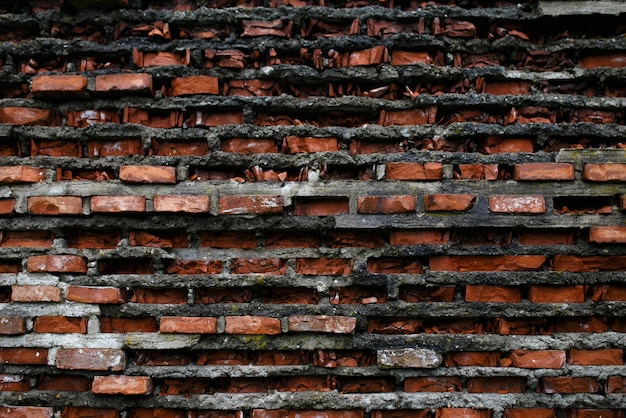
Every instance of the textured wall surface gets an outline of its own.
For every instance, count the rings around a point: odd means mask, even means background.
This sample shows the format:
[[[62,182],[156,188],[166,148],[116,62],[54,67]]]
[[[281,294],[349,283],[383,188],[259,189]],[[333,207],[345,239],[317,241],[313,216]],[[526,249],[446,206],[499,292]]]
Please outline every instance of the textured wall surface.
[[[605,1],[570,11],[563,4],[477,0],[310,0],[3,0],[0,12],[0,418],[117,418],[488,418],[623,418],[626,381],[623,346],[626,342],[626,18]]]

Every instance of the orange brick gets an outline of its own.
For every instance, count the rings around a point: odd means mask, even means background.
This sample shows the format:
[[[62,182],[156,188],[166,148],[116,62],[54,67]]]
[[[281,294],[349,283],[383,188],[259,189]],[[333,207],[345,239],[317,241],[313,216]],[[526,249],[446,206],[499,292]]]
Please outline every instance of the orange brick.
[[[519,181],[532,180],[555,181],[574,180],[574,169],[573,164],[567,163],[526,163],[515,165],[513,175],[514,180]]]
[[[219,198],[219,214],[280,214],[283,210],[283,201],[281,196],[224,196]]]
[[[95,87],[96,92],[101,93],[116,93],[143,94],[152,95],[153,91],[152,78],[150,74],[142,73],[127,73],[123,74],[118,74],[100,75],[96,76]]]
[[[0,406],[0,418],[52,418],[54,414],[54,408],[50,407],[19,406]]]
[[[170,196],[158,195],[154,197],[153,203],[155,212],[173,212],[196,213],[205,213],[209,211],[210,198],[208,196],[192,195],[182,195]]]
[[[61,316],[40,316],[35,319],[33,326],[33,331],[39,333],[78,333],[85,334],[87,331],[87,323],[85,318],[76,318]]]
[[[430,258],[429,264],[432,271],[529,271],[541,269],[546,260],[546,256],[536,255],[506,255],[502,256],[434,256]]]
[[[345,258],[313,258],[309,259],[305,258],[298,258],[296,261],[296,273],[306,275],[343,275],[350,274],[352,267],[352,260]]]
[[[349,213],[349,202],[347,198],[307,198],[303,199],[293,199],[293,207],[292,214],[295,216],[331,216]]]
[[[571,365],[594,366],[606,366],[613,365],[620,366],[624,364],[623,357],[623,349],[607,349],[585,350],[571,349],[568,353],[568,358],[567,363]]]
[[[316,332],[342,334],[348,334],[354,332],[356,325],[356,318],[339,316],[313,315],[297,315],[288,317],[288,323],[289,331],[296,332]]]
[[[610,163],[604,163],[602,164],[585,164],[583,174],[583,179],[589,181],[598,182],[617,181],[626,182],[626,164]]]
[[[515,367],[533,369],[550,369],[561,368],[565,364],[566,354],[564,350],[538,350],[534,351],[520,350],[516,350],[511,352],[509,357],[512,361],[512,366]]]
[[[465,302],[472,302],[497,303],[516,303],[521,301],[521,292],[520,288],[514,287],[481,285],[467,285],[465,292]]]
[[[123,182],[136,183],[151,183],[174,184],[176,183],[176,171],[174,167],[162,166],[122,166],[119,170],[119,177]]]
[[[152,392],[153,386],[150,377],[138,376],[110,375],[112,376],[94,376],[92,387],[92,392],[96,394],[117,395],[147,395]]]
[[[116,304],[123,303],[125,299],[121,289],[113,287],[97,287],[75,286],[70,286],[67,290],[66,299],[70,301],[82,303],[105,304]]]
[[[389,180],[416,180],[420,181],[429,180],[440,180],[442,176],[442,164],[433,162],[426,163],[396,162],[386,163],[385,178]]]
[[[190,76],[186,77],[174,78],[171,83],[171,96],[180,96],[202,94],[219,95],[219,80],[217,77],[207,76]]]
[[[88,97],[87,88],[87,77],[80,75],[57,75],[53,76],[37,76],[32,79],[31,90],[34,96],[38,98],[56,98],[66,100],[69,98],[77,98]]]
[[[33,183],[45,180],[47,170],[29,166],[21,165],[19,166],[10,166],[0,167],[0,184],[11,183]]]
[[[8,215],[14,213],[15,201],[14,199],[0,199],[0,215]]]
[[[43,256],[32,256],[28,258],[27,268],[29,272],[40,272],[63,273],[87,273],[87,261],[84,257],[71,255],[45,255]]]
[[[48,109],[42,109],[23,107],[4,107],[0,109],[0,123],[15,125],[32,126],[38,125],[49,126],[56,126],[60,125],[60,119],[56,111]]]
[[[255,316],[225,316],[225,333],[228,334],[276,335],[281,333],[280,321],[278,318],[274,318]]]
[[[339,145],[336,138],[299,137],[295,136],[288,136],[284,138],[283,147],[282,146],[283,151],[289,154],[323,152],[335,152],[339,150]]]
[[[174,333],[197,334],[215,334],[217,329],[217,318],[205,317],[164,317],[161,318],[159,331],[162,333]]]
[[[39,196],[35,197],[29,197],[27,202],[28,212],[35,215],[82,215],[82,198],[73,196],[61,196],[57,197],[51,196]]]
[[[442,245],[449,242],[449,232],[446,230],[418,230],[414,231],[390,231],[390,245]]]
[[[146,201],[144,197],[138,196],[92,196],[90,205],[91,207],[91,211],[97,213],[111,213],[134,212],[145,212],[146,206]]]
[[[599,226],[597,227],[591,227],[589,233],[589,241],[594,243],[609,244],[622,244],[626,243],[626,226]]]
[[[357,212],[364,214],[382,214],[405,213],[415,212],[415,197],[408,195],[400,195],[398,196],[367,196],[358,198],[357,207]]]
[[[563,286],[531,285],[528,295],[529,302],[540,303],[582,303],[585,299],[585,286],[581,285]]]
[[[424,196],[424,206],[427,211],[466,211],[472,208],[475,199],[475,195],[463,194],[430,194]]]

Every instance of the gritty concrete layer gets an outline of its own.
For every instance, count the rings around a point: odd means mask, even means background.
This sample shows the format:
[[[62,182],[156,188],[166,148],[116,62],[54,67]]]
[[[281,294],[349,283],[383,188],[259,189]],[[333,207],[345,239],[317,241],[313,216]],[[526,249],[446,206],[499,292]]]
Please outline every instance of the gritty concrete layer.
[[[605,15],[618,15],[622,13],[626,13],[626,4],[618,0],[595,0],[591,1],[587,0],[565,1],[539,0],[539,9],[543,15],[555,16],[578,15],[590,15],[594,14]]]

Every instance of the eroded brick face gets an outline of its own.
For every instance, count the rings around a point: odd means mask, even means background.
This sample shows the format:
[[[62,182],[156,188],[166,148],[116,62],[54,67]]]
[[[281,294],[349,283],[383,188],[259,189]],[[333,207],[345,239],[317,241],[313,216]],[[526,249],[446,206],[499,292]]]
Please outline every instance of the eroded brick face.
[[[625,7],[621,1],[580,1],[568,6],[554,0],[31,0],[0,3],[0,418],[624,418],[624,304],[626,300],[626,80]]]

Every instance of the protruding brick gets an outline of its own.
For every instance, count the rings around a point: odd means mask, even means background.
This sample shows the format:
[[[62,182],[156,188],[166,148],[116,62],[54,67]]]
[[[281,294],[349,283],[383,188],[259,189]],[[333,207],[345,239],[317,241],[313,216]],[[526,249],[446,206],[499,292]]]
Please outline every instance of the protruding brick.
[[[149,395],[152,391],[153,387],[151,377],[141,376],[110,375],[112,376],[94,376],[92,387],[92,392],[96,394],[115,395]]]
[[[623,349],[607,349],[585,350],[571,349],[568,353],[567,363],[571,365],[592,366],[607,366],[611,365],[620,366],[624,364],[623,357]]]
[[[155,212],[167,212],[198,213],[205,213],[209,211],[210,200],[209,196],[195,195],[174,195],[170,196],[158,195],[154,197],[153,203]]]
[[[385,178],[389,180],[416,180],[420,181],[429,180],[441,180],[443,167],[441,163],[431,162],[426,163],[396,162],[391,162],[386,164],[385,173]]]
[[[123,74],[118,74],[100,75],[96,76],[95,86],[96,92],[112,94],[114,93],[143,94],[151,95],[153,93],[152,78],[150,74],[142,73],[127,73]]]
[[[217,327],[217,318],[205,317],[162,317],[160,321],[160,326],[159,331],[162,333],[173,333],[196,334],[212,334],[216,333]]]
[[[139,196],[92,196],[90,204],[92,213],[122,213],[145,212],[146,208],[146,198]]]
[[[219,79],[216,77],[199,75],[201,76],[192,76],[176,78],[171,81],[171,96],[180,96],[202,94],[219,95]]]
[[[626,226],[598,226],[596,227],[591,227],[589,233],[589,241],[594,243],[607,244],[622,244],[626,243]]]
[[[48,350],[46,349],[32,348],[0,348],[0,364],[36,365],[43,365],[47,364]]]
[[[45,180],[47,170],[29,166],[21,165],[19,166],[8,166],[0,167],[0,184],[15,183],[33,183]]]
[[[605,271],[626,271],[626,256],[617,255],[613,256],[586,256],[564,255],[555,255],[553,258],[553,267],[555,271],[582,272]]]
[[[17,335],[26,333],[25,318],[13,316],[0,316],[0,334],[5,335]]]
[[[343,275],[350,274],[352,267],[352,260],[345,258],[298,258],[296,261],[296,273],[306,275]]]
[[[536,350],[532,351],[524,350],[515,350],[510,353],[509,357],[512,362],[512,366],[515,367],[530,369],[556,369],[564,366],[566,358],[566,354],[564,350]]]
[[[23,107],[2,107],[0,110],[0,124],[4,124],[28,126],[42,125],[47,126],[57,126],[61,123],[58,115],[55,110]]]
[[[300,137],[294,136],[288,136],[284,138],[283,147],[283,151],[289,154],[323,152],[335,152],[339,150],[339,146],[337,138]]]
[[[397,196],[367,196],[358,198],[357,207],[357,212],[364,214],[382,214],[405,213],[415,212],[415,197],[408,195],[399,195]]]
[[[489,198],[489,210],[494,213],[545,213],[546,210],[545,205],[545,200],[543,196],[497,196]]]
[[[37,76],[32,79],[31,88],[33,95],[38,98],[48,98],[66,100],[70,98],[79,98],[88,97],[87,88],[87,77],[80,75],[56,75],[52,76]]]
[[[430,194],[424,196],[424,206],[427,211],[466,211],[472,208],[475,199],[475,195],[463,194]]]
[[[120,371],[124,369],[126,361],[124,350],[116,349],[86,348],[78,348],[76,349],[58,349],[56,357],[56,366],[60,369],[85,370],[101,370]]]
[[[274,318],[255,316],[227,316],[225,319],[225,334],[241,334],[264,335],[275,335],[281,333],[280,321],[278,318]]]
[[[298,315],[288,317],[288,326],[290,331],[295,332],[311,332],[332,333],[345,334],[354,332],[356,325],[356,318],[339,316],[315,315]]]
[[[15,302],[59,302],[61,298],[60,295],[60,289],[54,286],[40,285],[14,285],[12,287],[11,300]]]
[[[39,272],[62,273],[87,273],[87,261],[84,257],[71,255],[44,255],[42,256],[33,256],[29,257],[27,267],[29,272]]]
[[[542,377],[540,380],[540,391],[548,394],[561,393],[565,394],[582,393],[596,393],[598,390],[598,385],[596,379],[592,377]]]
[[[50,407],[19,406],[0,406],[0,418],[52,418],[54,414],[54,408]]]
[[[521,289],[517,287],[480,285],[467,285],[465,292],[465,302],[498,303],[516,303],[521,301]]]
[[[583,174],[583,179],[587,181],[600,182],[615,181],[626,182],[626,164],[612,163],[601,163],[599,164],[585,164]]]
[[[223,196],[219,198],[219,214],[280,214],[283,210],[283,200],[281,196],[240,196],[235,195],[231,196]]]
[[[29,197],[27,203],[29,213],[36,215],[82,215],[82,198],[77,196],[38,196],[36,197]]]
[[[411,349],[381,350],[377,350],[377,364],[379,368],[434,368],[439,367],[442,361],[442,357],[436,351],[429,349]]]
[[[430,270],[435,271],[529,271],[541,269],[547,258],[541,255],[504,255],[502,256],[432,256],[429,261]]]
[[[610,67],[617,68],[626,67],[626,56],[622,53],[613,53],[615,54],[596,55],[592,55],[581,57],[579,60],[579,65],[583,68]]]
[[[525,163],[515,165],[513,173],[514,180],[519,181],[533,180],[552,181],[561,181],[574,180],[574,166],[570,163]]]
[[[0,215],[8,215],[13,213],[14,212],[15,204],[15,199],[10,198],[12,199],[0,199]]]
[[[124,302],[125,300],[123,293],[120,288],[110,287],[98,287],[76,286],[70,286],[67,290],[66,299],[70,301],[82,303],[103,304],[119,304]]]
[[[581,285],[561,286],[537,285],[531,286],[528,295],[529,302],[540,303],[582,303],[585,299],[585,286]]]
[[[135,183],[151,183],[172,184],[176,184],[176,171],[175,167],[161,166],[122,166],[119,170],[119,179],[124,182]]]

